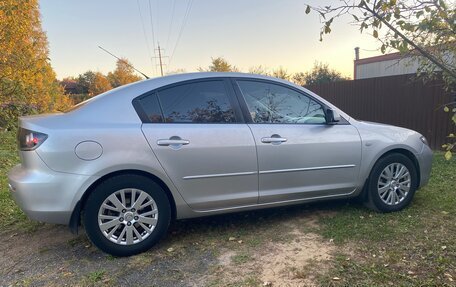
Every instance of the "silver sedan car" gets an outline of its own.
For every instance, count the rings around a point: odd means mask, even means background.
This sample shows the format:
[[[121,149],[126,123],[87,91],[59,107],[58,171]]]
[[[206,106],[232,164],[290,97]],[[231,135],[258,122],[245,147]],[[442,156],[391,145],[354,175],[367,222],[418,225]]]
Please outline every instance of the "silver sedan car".
[[[21,161],[9,174],[9,184],[12,195],[19,206],[33,220],[68,225],[75,232],[82,223],[90,240],[103,251],[118,256],[126,256],[143,252],[155,244],[166,232],[171,220],[325,200],[358,197],[362,198],[368,207],[381,212],[399,211],[410,204],[416,190],[428,182],[431,168],[432,153],[424,137],[415,131],[392,126],[355,120],[333,105],[305,88],[276,78],[240,73],[191,73],[146,80],[112,90],[80,104],[67,113],[24,117],[20,119],[18,137]]]

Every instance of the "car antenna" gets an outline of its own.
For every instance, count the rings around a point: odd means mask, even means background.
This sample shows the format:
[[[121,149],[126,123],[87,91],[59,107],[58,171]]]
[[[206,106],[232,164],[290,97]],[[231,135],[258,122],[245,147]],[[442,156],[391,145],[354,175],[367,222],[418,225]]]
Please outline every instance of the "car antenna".
[[[118,57],[112,53],[100,46],[97,47],[109,54],[117,59],[122,62],[134,69],[135,71],[139,73],[147,79],[149,79],[149,77],[140,71],[138,70],[132,65],[126,61]]]

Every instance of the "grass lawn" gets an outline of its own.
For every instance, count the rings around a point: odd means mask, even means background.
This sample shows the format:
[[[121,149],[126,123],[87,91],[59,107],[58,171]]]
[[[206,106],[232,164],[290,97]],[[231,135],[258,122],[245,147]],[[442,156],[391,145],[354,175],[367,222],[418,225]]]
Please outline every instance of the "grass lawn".
[[[199,246],[201,250],[217,254],[218,250],[230,248],[234,243],[240,246],[231,260],[235,265],[252,266],[256,250],[261,250],[267,241],[271,238],[280,242],[289,242],[286,231],[287,224],[294,223],[299,226],[303,209],[307,213],[315,214],[317,226],[301,230],[318,234],[321,239],[336,246],[330,260],[325,261],[325,266],[307,267],[302,271],[291,265],[290,270],[304,278],[311,273],[317,274],[316,284],[328,286],[352,286],[356,284],[360,286],[429,286],[456,285],[456,160],[444,161],[442,153],[436,153],[430,183],[416,194],[411,206],[402,212],[383,214],[373,212],[354,202],[341,202],[318,204],[254,212],[224,217],[220,216],[213,219],[198,219],[175,224],[169,237],[156,249],[129,259],[133,261],[169,253],[165,250],[170,246]],[[41,224],[30,222],[14,203],[8,190],[6,176],[9,169],[18,162],[14,133],[0,132],[0,234],[7,232],[32,232]],[[104,277],[102,271],[113,259],[97,261],[102,266],[85,277],[91,282]],[[257,286],[263,283],[256,272],[252,272],[249,276],[243,279],[239,286]],[[236,241],[228,241],[229,236],[236,236]],[[243,244],[237,244],[238,238],[243,238]],[[176,250],[171,254],[179,254]]]
[[[323,236],[334,240],[341,250],[335,257],[332,268],[329,272],[335,277],[341,278],[337,282],[326,276],[322,276],[321,283],[344,284],[379,285],[377,284],[396,286],[412,285],[417,286],[456,285],[456,160],[446,161],[441,153],[437,153],[434,157],[433,168],[429,184],[417,192],[411,206],[402,212],[386,214],[380,214],[354,206],[347,206],[336,208],[337,213],[329,217],[321,218]]]

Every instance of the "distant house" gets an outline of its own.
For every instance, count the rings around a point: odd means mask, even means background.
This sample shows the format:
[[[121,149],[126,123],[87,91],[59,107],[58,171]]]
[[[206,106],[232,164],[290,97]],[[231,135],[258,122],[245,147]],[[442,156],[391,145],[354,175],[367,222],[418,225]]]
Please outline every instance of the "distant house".
[[[398,53],[394,53],[388,54],[372,57],[360,59],[359,56],[359,47],[355,48],[354,73],[354,79],[361,79],[379,77],[398,75],[409,74],[416,73],[419,67],[419,60],[415,57],[405,56]]]
[[[78,85],[77,81],[69,78],[66,78],[61,81],[60,80],[60,84],[64,89],[66,94],[77,94],[81,93],[80,90],[79,83]]]

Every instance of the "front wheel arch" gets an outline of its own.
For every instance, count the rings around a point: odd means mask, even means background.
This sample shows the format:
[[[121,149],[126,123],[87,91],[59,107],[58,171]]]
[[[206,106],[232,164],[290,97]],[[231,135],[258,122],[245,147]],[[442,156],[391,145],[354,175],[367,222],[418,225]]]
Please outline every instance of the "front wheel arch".
[[[415,168],[417,172],[417,184],[416,188],[418,189],[421,178],[420,168],[418,160],[414,154],[410,151],[406,149],[401,148],[397,148],[385,152],[379,157],[376,160],[372,165],[370,169],[369,173],[367,177],[364,181],[363,190],[362,188],[361,198],[363,201],[367,200],[367,194],[368,190],[367,186],[371,176],[374,167],[378,161],[391,154],[398,153],[403,155],[410,159],[414,165]]]

